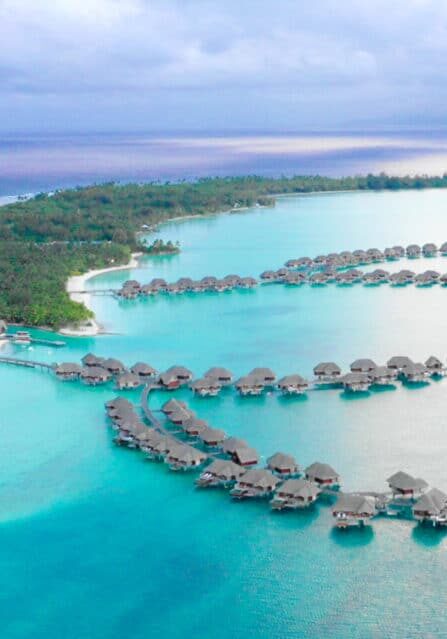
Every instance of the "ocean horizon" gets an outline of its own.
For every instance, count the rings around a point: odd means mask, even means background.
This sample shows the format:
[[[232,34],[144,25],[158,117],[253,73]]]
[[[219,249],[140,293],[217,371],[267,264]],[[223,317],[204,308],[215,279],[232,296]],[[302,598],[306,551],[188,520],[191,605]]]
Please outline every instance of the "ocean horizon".
[[[443,174],[447,165],[447,129],[417,130],[404,128],[379,130],[371,132],[349,131],[326,131],[281,133],[268,131],[224,133],[215,132],[47,134],[0,134],[0,197],[5,204],[7,196],[14,196],[111,181],[126,182],[163,181],[254,174],[271,177],[319,174],[332,177],[383,172],[397,175],[416,174]]]

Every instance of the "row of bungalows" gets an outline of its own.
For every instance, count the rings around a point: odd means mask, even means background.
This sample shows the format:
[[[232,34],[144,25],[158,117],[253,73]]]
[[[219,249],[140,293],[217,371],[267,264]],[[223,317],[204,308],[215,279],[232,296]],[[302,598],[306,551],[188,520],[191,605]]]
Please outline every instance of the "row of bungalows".
[[[62,380],[81,380],[88,385],[94,386],[106,383],[114,379],[118,389],[128,389],[137,388],[156,376],[156,370],[146,364],[140,362],[131,367],[130,371],[126,369],[123,363],[116,359],[99,357],[89,353],[82,358],[82,366],[76,363],[69,362],[55,365],[53,369],[57,377]]]
[[[204,374],[203,378],[198,379],[191,382],[190,387],[193,393],[202,397],[209,396],[214,396],[218,395],[222,388],[231,384],[233,380],[233,376],[232,372],[225,368],[221,367],[212,367]]]
[[[148,428],[135,413],[133,405],[124,398],[118,397],[106,403],[106,411],[118,433],[115,439],[115,443],[132,448],[140,448],[150,459],[163,459],[172,470],[184,469],[185,470],[197,468],[203,464],[207,458],[206,453],[165,433],[160,432],[153,428]]]
[[[277,488],[271,502],[272,509],[276,510],[305,508],[313,504],[322,492],[327,491],[338,491],[341,481],[339,474],[328,463],[315,462],[307,467],[304,472],[304,477],[293,478],[289,478]]]
[[[179,278],[176,282],[169,283],[162,278],[154,278],[150,283],[142,285],[134,281],[129,281],[124,283],[121,289],[117,292],[117,296],[124,299],[134,299],[139,296],[152,296],[161,293],[175,294],[188,293],[215,292],[220,292],[229,291],[235,289],[251,289],[257,286],[257,280],[252,277],[242,277],[238,275],[232,274],[220,279],[214,276],[206,276],[199,280],[194,280],[188,277]]]
[[[438,248],[436,244],[430,242],[423,245],[422,247],[416,244],[411,244],[405,247],[398,245],[391,247],[387,247],[383,251],[377,248],[370,248],[366,250],[359,249],[352,251],[343,251],[339,253],[330,253],[326,255],[319,255],[314,258],[306,257],[307,256],[288,260],[285,264],[285,268],[290,269],[303,270],[307,271],[317,269],[326,266],[338,268],[344,268],[352,266],[398,260],[404,257],[415,258],[422,256],[427,257],[433,257],[440,253],[447,256],[447,241]]]

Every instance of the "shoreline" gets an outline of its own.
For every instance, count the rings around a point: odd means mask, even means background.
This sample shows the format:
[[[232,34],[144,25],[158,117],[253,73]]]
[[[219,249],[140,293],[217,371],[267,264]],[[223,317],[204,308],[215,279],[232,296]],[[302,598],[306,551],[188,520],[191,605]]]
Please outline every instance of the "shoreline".
[[[65,288],[71,300],[85,305],[91,310],[87,302],[85,294],[76,293],[78,291],[84,289],[86,282],[95,277],[104,274],[117,271],[137,268],[139,263],[139,259],[142,255],[142,252],[131,253],[131,258],[127,264],[91,270],[83,274],[69,277],[66,283]],[[64,326],[56,332],[66,336],[77,337],[92,337],[101,334],[105,334],[104,327],[93,317],[83,325],[78,327]]]

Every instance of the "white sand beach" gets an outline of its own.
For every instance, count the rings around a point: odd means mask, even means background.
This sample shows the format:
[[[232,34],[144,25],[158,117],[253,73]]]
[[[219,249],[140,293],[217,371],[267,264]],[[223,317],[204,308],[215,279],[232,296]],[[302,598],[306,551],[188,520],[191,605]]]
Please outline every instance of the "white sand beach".
[[[73,301],[83,303],[88,307],[89,295],[76,292],[85,289],[85,285],[88,280],[99,275],[111,272],[135,268],[138,266],[138,258],[142,255],[141,251],[137,253],[133,253],[130,260],[127,264],[100,269],[92,270],[80,275],[73,276],[68,279],[66,285],[66,290]],[[61,328],[58,332],[64,335],[71,336],[81,336],[88,337],[100,334],[104,332],[103,327],[93,318],[78,326],[68,326]]]

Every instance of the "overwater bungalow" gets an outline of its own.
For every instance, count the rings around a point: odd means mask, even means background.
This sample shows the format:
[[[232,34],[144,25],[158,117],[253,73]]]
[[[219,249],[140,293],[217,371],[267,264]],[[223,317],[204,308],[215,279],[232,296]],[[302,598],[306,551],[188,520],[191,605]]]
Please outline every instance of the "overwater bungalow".
[[[190,418],[180,424],[184,433],[190,437],[196,437],[200,435],[205,429],[210,428],[207,422],[192,415]]]
[[[284,268],[281,268],[277,270],[276,273],[277,278],[281,281],[285,280],[285,279],[289,274],[290,273],[288,269]]]
[[[190,387],[193,393],[201,397],[213,396],[213,397],[218,395],[222,388],[222,386],[216,379],[212,378],[203,378],[191,382]]]
[[[376,248],[371,248],[366,251],[366,252],[372,262],[379,262],[384,261],[384,253],[380,250]]]
[[[247,470],[230,460],[226,460],[216,459],[204,470],[196,481],[196,485],[200,487],[217,486],[232,486]]]
[[[289,479],[281,485],[276,490],[273,498],[270,503],[273,510],[305,508],[309,506],[316,501],[321,491],[319,487],[314,482],[304,479]]]
[[[256,449],[245,446],[243,447],[237,447],[234,451],[231,456],[233,460],[237,463],[242,466],[251,466],[256,465],[259,461],[259,456]]]
[[[199,281],[193,281],[193,283],[191,287],[191,292],[196,293],[201,293],[207,290],[205,286]]]
[[[359,265],[360,264],[367,264],[371,262],[372,260],[371,258],[366,251],[358,249],[353,251],[353,255],[357,260]]]
[[[122,390],[126,390],[135,389],[142,386],[143,382],[139,376],[133,373],[129,372],[125,372],[117,376],[116,381],[116,385],[117,389]]]
[[[169,453],[170,449],[177,445],[178,445],[178,441],[174,438],[168,435],[156,433],[154,433],[153,437],[149,440],[145,442],[144,449],[143,449],[149,459],[162,459]]]
[[[299,260],[300,259],[297,258],[293,259],[289,259],[289,260],[285,262],[284,266],[289,269],[293,269],[298,268]]]
[[[393,261],[398,260],[400,256],[399,255],[395,250],[394,248],[385,248],[384,252],[384,256],[386,260]]]
[[[261,498],[270,496],[280,481],[273,473],[266,469],[252,469],[247,471],[239,478],[234,487],[230,492],[231,496],[238,499],[247,498]]]
[[[300,395],[305,393],[309,388],[309,384],[308,380],[297,374],[293,374],[282,377],[279,381],[277,385],[282,394],[287,395]]]
[[[398,471],[386,480],[393,494],[393,497],[397,498],[412,499],[417,498],[423,494],[429,486],[426,481],[420,478],[415,478],[403,471]]]
[[[315,462],[305,469],[305,478],[314,482],[322,488],[337,488],[340,484],[340,477],[336,471],[328,464],[319,462]]]
[[[397,258],[401,258],[405,256],[405,250],[403,246],[397,245],[392,247],[393,252],[394,252],[397,257]]]
[[[118,433],[114,441],[120,445],[125,445],[130,448],[134,448],[139,447],[139,442],[138,437],[140,436],[148,430],[146,426],[140,421],[136,421],[131,423],[124,426],[120,425]]]
[[[323,266],[325,263],[326,265],[327,257],[328,256],[320,254],[322,255],[318,255],[314,258],[313,259],[314,264],[317,266]]]
[[[307,269],[312,267],[314,263],[312,259],[306,256],[304,256],[297,259],[295,268],[302,269]]]
[[[191,291],[194,283],[192,278],[186,277],[182,277],[178,279],[177,284],[178,288],[184,291]]]
[[[221,386],[227,385],[231,384],[233,379],[233,375],[231,371],[225,368],[221,367],[212,367],[204,374],[204,378],[210,379],[217,380]]]
[[[55,366],[54,369],[55,375],[60,379],[64,381],[68,381],[75,380],[79,379],[82,371],[82,367],[76,363],[67,362]]]
[[[122,362],[116,359],[112,358],[108,358],[103,362],[102,366],[112,374],[117,375],[124,372],[126,368]]]
[[[249,377],[253,377],[262,380],[266,386],[273,385],[276,379],[275,373],[269,368],[264,368],[258,367],[251,370],[248,374]]]
[[[442,286],[446,286],[447,284],[447,273],[440,275],[439,281]]]
[[[153,289],[157,290],[160,292],[165,291],[168,285],[165,279],[161,278],[155,278],[151,280],[150,285]]]
[[[240,378],[235,382],[235,386],[239,393],[243,396],[256,396],[261,395],[265,388],[265,384],[262,379],[256,378],[248,375]]]
[[[153,286],[153,285],[149,283],[150,284],[145,284],[141,287],[140,292],[141,295],[146,296],[150,296],[158,294],[160,290],[157,286]]]
[[[418,498],[412,509],[414,518],[419,522],[431,522],[434,526],[441,524],[445,525],[447,522],[447,494],[437,488],[433,488]]]
[[[413,363],[411,359],[409,357],[405,356],[393,356],[388,360],[387,365],[388,368],[394,369],[398,371],[401,371],[404,367],[409,365]]]
[[[329,279],[329,275],[327,273],[321,272],[317,272],[311,274],[308,279],[310,285],[315,286],[322,286],[327,284]]]
[[[404,269],[396,273],[392,273],[389,278],[390,284],[396,286],[401,286],[409,284],[413,282],[416,274],[414,272]]]
[[[174,413],[181,409],[187,409],[187,404],[180,400],[174,398],[167,401],[163,404],[161,409],[164,414],[168,415]]]
[[[174,412],[172,412],[167,416],[170,422],[176,425],[182,425],[186,423],[190,419],[195,416],[194,412],[190,409],[186,407],[187,408],[181,408]]]
[[[234,437],[228,437],[222,444],[221,448],[223,452],[231,456],[239,448],[248,447],[247,442],[241,439]]]
[[[130,415],[136,415],[133,405],[129,403],[128,405],[124,404],[120,404],[116,406],[107,408],[107,413],[110,418],[114,422],[118,423],[120,419],[124,418]]]
[[[296,271],[292,271],[284,278],[284,282],[286,285],[293,286],[298,286],[304,284],[307,280],[305,274]]]
[[[431,376],[443,376],[447,373],[447,369],[440,359],[434,356],[431,356],[426,360],[425,365]]]
[[[376,368],[368,373],[372,385],[391,385],[396,381],[398,373],[396,369],[385,366],[377,366]]]
[[[421,253],[421,249],[420,245],[412,244],[406,247],[406,256],[411,259],[418,258],[420,257]]]
[[[176,365],[169,368],[166,373],[175,375],[175,376],[180,382],[184,384],[190,382],[193,378],[193,373],[185,367]]]
[[[436,244],[432,243],[427,243],[422,246],[422,252],[425,258],[426,257],[432,257],[436,256],[438,250]]]
[[[267,468],[274,473],[279,476],[285,478],[290,477],[296,475],[301,471],[295,459],[292,455],[285,454],[280,452],[278,452],[273,455],[267,459]]]
[[[169,283],[165,289],[163,290],[167,293],[173,295],[175,295],[181,292],[181,290],[178,286],[177,283]]]
[[[412,362],[408,364],[401,369],[401,375],[407,382],[418,383],[422,382],[427,381],[431,374],[425,365],[419,362],[415,363]]]
[[[122,287],[117,291],[116,292],[116,296],[122,299],[128,300],[135,299],[139,296],[140,292],[140,289],[138,289]]]
[[[132,366],[130,370],[133,374],[137,375],[145,381],[154,378],[157,374],[157,372],[154,368],[143,362],[138,362]]]
[[[367,273],[363,274],[362,280],[365,285],[372,284],[379,284],[388,282],[390,277],[390,273],[383,269],[375,269],[374,271]]]
[[[336,383],[340,380],[341,374],[341,369],[338,365],[333,362],[322,362],[314,367],[313,371],[317,382],[332,383]]]
[[[158,380],[160,385],[166,390],[174,390],[178,389],[181,385],[180,381],[174,372],[168,372],[168,371],[160,374]]]
[[[447,255],[447,242],[444,242],[440,247],[440,249],[439,250],[442,255]]]
[[[255,288],[258,284],[257,280],[255,278],[251,277],[247,276],[249,277],[244,277],[240,278],[238,285],[237,283],[238,288],[243,289],[251,289]]]
[[[209,427],[206,427],[198,433],[198,438],[202,441],[204,445],[211,448],[215,448],[223,443],[226,436],[226,434],[223,430]]]
[[[372,496],[368,496],[356,494],[347,494],[341,493],[337,501],[332,510],[333,517],[335,518],[335,525],[340,528],[344,528],[352,526],[362,526],[369,523],[370,519],[377,514],[375,498]]]
[[[200,282],[204,288],[204,290],[214,290],[215,286],[216,285],[218,281],[217,277],[213,276],[204,276],[200,281]]]
[[[106,383],[110,380],[112,376],[110,372],[102,367],[96,366],[85,366],[81,371],[80,377],[84,383],[91,386],[100,385]]]
[[[104,358],[98,357],[91,353],[87,353],[81,360],[82,364],[84,367],[97,366],[102,366],[105,360]]]
[[[135,436],[135,441],[138,447],[143,451],[145,451],[146,446],[155,441],[159,439],[160,435],[154,428],[145,427],[144,431],[142,431]]]
[[[207,455],[203,452],[187,444],[177,443],[175,445],[171,446],[165,458],[165,461],[171,470],[188,470],[197,468],[201,466],[207,458]]]
[[[240,286],[239,285],[242,278],[239,275],[235,274],[229,274],[223,278],[224,283],[225,282],[232,287]]]
[[[351,372],[341,377],[340,380],[345,390],[353,392],[363,392],[368,390],[371,384],[370,378],[368,373],[355,372]]]
[[[120,396],[116,396],[116,397],[110,400],[105,403],[105,407],[107,412],[113,411],[122,407],[133,408],[133,404],[129,400],[125,398]]]
[[[362,359],[358,359],[351,363],[350,368],[351,372],[368,373],[372,371],[377,368],[377,364],[371,359],[366,358]]]
[[[432,270],[428,270],[416,275],[414,279],[416,286],[421,287],[431,286],[437,283],[440,277],[440,273]]]
[[[276,271],[268,270],[263,272],[260,275],[260,279],[267,283],[272,282],[270,283],[277,282],[279,278],[278,277]]]

